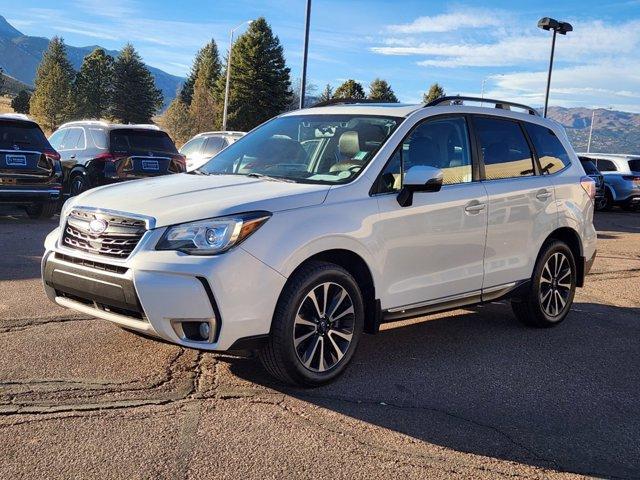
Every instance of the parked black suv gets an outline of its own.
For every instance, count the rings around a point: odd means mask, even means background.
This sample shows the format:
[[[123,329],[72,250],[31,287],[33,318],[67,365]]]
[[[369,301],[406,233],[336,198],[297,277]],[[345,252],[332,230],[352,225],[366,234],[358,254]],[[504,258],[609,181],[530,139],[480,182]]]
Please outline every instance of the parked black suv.
[[[596,193],[594,201],[596,206],[599,206],[605,197],[605,187],[604,178],[601,172],[597,168],[595,164],[592,159],[585,157],[579,157],[581,163],[585,172],[588,176],[594,180],[596,187]]]
[[[50,218],[57,211],[62,187],[62,173],[59,154],[53,149],[38,124],[30,120],[26,116],[15,114],[0,115],[0,203],[24,207],[28,215],[32,218]]]
[[[174,173],[185,172],[185,157],[179,153],[170,137],[155,125],[132,125],[110,124],[99,121],[77,121],[64,124],[48,139],[60,154],[64,176],[64,193],[73,196],[93,187],[115,182]]]

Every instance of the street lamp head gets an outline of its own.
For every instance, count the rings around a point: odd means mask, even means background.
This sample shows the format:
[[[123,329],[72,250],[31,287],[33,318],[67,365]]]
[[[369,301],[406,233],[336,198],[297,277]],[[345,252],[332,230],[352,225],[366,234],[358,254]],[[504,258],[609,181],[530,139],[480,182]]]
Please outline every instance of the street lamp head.
[[[547,31],[552,30],[560,34],[565,35],[569,32],[573,31],[573,28],[571,24],[567,22],[561,22],[555,19],[548,17],[542,17],[538,22],[538,27]]]

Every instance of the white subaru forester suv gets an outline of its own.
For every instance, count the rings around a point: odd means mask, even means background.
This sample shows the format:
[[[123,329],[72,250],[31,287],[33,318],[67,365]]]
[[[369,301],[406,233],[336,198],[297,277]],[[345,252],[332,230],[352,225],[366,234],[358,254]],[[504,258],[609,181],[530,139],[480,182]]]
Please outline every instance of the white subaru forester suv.
[[[560,323],[570,310],[576,286],[581,287],[596,255],[596,233],[592,224],[595,183],[587,177],[561,126],[523,105],[483,99],[496,108],[471,105],[480,99],[452,97],[423,106],[337,102],[281,115],[258,127],[193,172],[96,188],[67,201],[58,226],[46,239],[42,270],[46,293],[55,303],[185,347],[216,351],[258,351],[266,370],[285,382],[309,386],[322,384],[339,376],[349,364],[363,333],[377,333],[380,323],[509,298],[516,317],[529,326],[548,327]]]

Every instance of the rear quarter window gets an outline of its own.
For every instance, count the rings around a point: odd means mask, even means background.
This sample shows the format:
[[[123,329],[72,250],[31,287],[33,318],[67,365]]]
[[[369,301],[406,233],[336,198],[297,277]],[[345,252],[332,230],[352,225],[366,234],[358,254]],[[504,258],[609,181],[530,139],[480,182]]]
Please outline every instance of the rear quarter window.
[[[628,163],[631,171],[636,172],[640,172],[640,159],[632,159],[634,160],[629,160]]]
[[[615,163],[612,161],[604,159],[598,159],[596,165],[599,171],[602,172],[616,172],[617,170]]]
[[[559,171],[570,165],[570,158],[565,148],[552,130],[546,127],[540,125],[529,123],[525,123],[525,128],[532,142],[537,153],[542,174],[551,174]]]

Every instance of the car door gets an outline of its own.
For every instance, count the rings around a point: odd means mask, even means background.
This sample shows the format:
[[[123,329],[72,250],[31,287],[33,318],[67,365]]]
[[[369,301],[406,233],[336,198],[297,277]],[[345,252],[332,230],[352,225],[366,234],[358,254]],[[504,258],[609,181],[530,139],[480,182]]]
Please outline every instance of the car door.
[[[375,187],[379,208],[380,220],[377,225],[377,236],[383,244],[382,277],[380,296],[383,310],[417,307],[426,302],[448,301],[449,297],[478,295],[482,286],[484,253],[487,222],[487,195],[483,185],[478,181],[467,120],[465,115],[448,115],[428,118],[417,125],[406,137],[382,172]],[[414,193],[412,206],[400,207],[396,195],[402,187],[403,174],[415,165],[427,165],[439,168],[443,171],[443,186],[439,192]]]
[[[488,224],[484,265],[484,277],[483,288],[487,290],[511,284],[531,277],[534,265],[541,246],[546,238],[558,225],[557,211],[554,188],[549,175],[541,175],[527,136],[520,122],[509,118],[478,115],[472,117],[477,139],[483,178],[482,182],[488,194]]]

